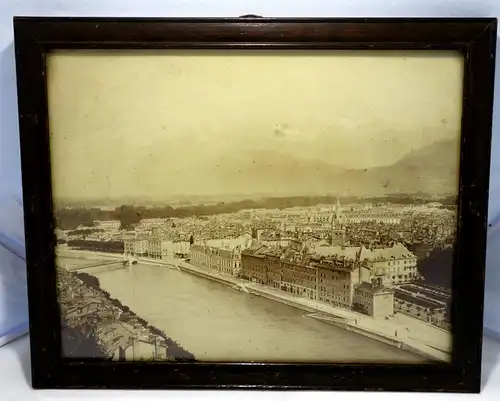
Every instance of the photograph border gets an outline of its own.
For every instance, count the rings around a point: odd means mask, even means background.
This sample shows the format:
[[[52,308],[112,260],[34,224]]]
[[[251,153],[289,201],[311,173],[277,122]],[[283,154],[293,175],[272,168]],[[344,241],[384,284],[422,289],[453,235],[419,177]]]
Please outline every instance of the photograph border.
[[[27,264],[31,347],[32,387],[37,388],[205,389],[212,388],[302,390],[480,392],[486,236],[497,18],[395,18],[391,19],[269,18],[251,16],[247,18],[81,18],[59,17],[14,17],[14,25]],[[128,362],[69,360],[61,357],[61,324],[56,292],[54,217],[53,213],[46,77],[46,53],[65,49],[265,49],[279,51],[284,49],[379,50],[457,50],[464,55],[464,69],[457,244],[454,258],[451,319],[454,345],[451,364],[408,365],[394,364],[301,364],[266,363]]]

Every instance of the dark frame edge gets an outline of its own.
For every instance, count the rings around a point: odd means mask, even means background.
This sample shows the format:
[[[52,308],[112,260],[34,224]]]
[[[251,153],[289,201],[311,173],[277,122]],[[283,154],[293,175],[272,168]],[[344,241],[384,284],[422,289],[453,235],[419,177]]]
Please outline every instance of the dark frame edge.
[[[475,129],[483,141],[472,141],[472,147],[462,138],[462,163],[475,173],[472,179],[468,179],[470,185],[465,189],[461,182],[460,190],[468,199],[462,198],[462,208],[466,207],[465,214],[469,213],[471,218],[465,224],[469,229],[471,224],[477,225],[472,231],[477,232],[480,225],[483,229],[481,235],[476,235],[472,257],[481,260],[481,274],[454,275],[453,284],[458,290],[457,299],[453,313],[464,313],[464,311],[477,311],[469,314],[471,320],[461,319],[461,324],[454,335],[454,342],[458,336],[460,344],[474,344],[462,358],[463,389],[470,393],[481,393],[481,388],[484,297],[484,290],[488,209],[492,133],[494,89],[498,24],[498,18],[485,18],[486,27],[467,47],[467,57],[465,65],[464,99],[468,104],[463,106],[465,113],[461,131],[471,131]],[[467,260],[469,268],[474,268],[473,260]],[[488,163],[472,164],[481,160],[488,160]],[[463,262],[458,266],[464,268]]]
[[[21,137],[23,176],[23,198],[30,208],[25,208],[25,229],[31,236],[26,239],[27,258],[31,261],[40,256],[40,245],[32,244],[31,240],[37,241],[38,233],[47,233],[50,229],[36,226],[46,224],[45,215],[47,211],[40,210],[51,203],[51,199],[42,200],[42,205],[37,205],[37,195],[48,196],[40,192],[42,187],[34,182],[39,177],[46,182],[45,172],[50,171],[50,160],[47,166],[44,160],[37,160],[35,153],[37,149],[29,150],[28,140],[33,140],[32,135],[42,124],[46,124],[46,117],[38,114],[39,110],[30,108],[34,103],[28,98],[30,91],[26,82],[21,82],[20,78],[33,73],[33,68],[24,66],[22,62],[36,57],[43,72],[43,47],[36,39],[42,25],[32,23],[63,20],[67,22],[82,21],[86,22],[100,20],[95,18],[88,19],[57,17],[14,17],[15,44],[18,93],[19,121]],[[42,324],[47,325],[47,319],[40,317],[40,305],[46,305],[51,302],[49,292],[50,288],[40,288],[38,279],[42,273],[34,271],[35,266],[31,265],[28,274],[32,366],[32,386],[37,389],[86,388],[97,387],[90,385],[70,384],[69,388],[63,371],[66,366],[58,355],[54,355],[52,345],[40,347],[39,335],[42,339],[47,339],[47,331]],[[472,38],[468,46],[469,61],[468,67],[473,86],[466,93],[472,99],[477,100],[477,93],[481,94],[483,100],[476,105],[470,105],[466,113],[473,117],[467,118],[468,124],[480,124],[479,133],[487,138],[487,130],[491,131],[492,115],[489,104],[493,99],[494,70],[497,24],[497,18],[474,18],[469,21],[484,23],[484,29],[476,38]],[[461,305],[468,304],[469,311],[477,307],[472,320],[468,322],[468,334],[462,340],[471,340],[474,345],[460,366],[461,372],[457,371],[457,381],[454,387],[441,390],[434,388],[429,391],[468,392],[477,394],[480,390],[482,324],[482,299],[484,292],[480,282],[466,275],[458,278],[460,290],[463,285],[463,278],[467,279],[472,287],[473,297],[468,293]],[[477,227],[482,224],[486,225],[489,173],[489,168],[474,171],[480,175],[476,186],[468,189],[469,198],[473,199],[474,194],[481,200],[470,207],[477,215],[474,232],[478,232]],[[317,22],[321,20],[308,18],[278,19],[252,19],[226,18],[222,19],[190,18],[189,21],[250,22]],[[193,389],[209,388],[232,389],[255,389],[281,390],[288,389],[279,385],[271,386],[241,386],[231,385],[193,386]],[[34,93],[38,97],[45,77],[41,76],[31,76],[28,83],[35,84]],[[491,138],[480,146],[479,153],[488,160],[491,152]],[[185,17],[177,19],[151,19],[159,22],[186,21]],[[370,19],[340,19],[334,21],[369,22]],[[148,19],[125,19],[129,22],[148,22]],[[34,263],[39,266],[50,262],[46,258]],[[490,60],[484,59],[487,48],[493,56]],[[402,19],[377,19],[372,20],[391,22]],[[479,243],[485,243],[485,235],[478,237]],[[311,389],[301,386],[287,390]],[[34,166],[41,167],[33,174],[32,170]],[[187,388],[187,386],[173,386],[172,388]],[[478,257],[479,247],[475,251],[474,256]],[[42,221],[34,221],[42,215]],[[480,64],[484,69],[474,67]],[[436,22],[444,19],[431,19]],[[115,19],[101,18],[107,21]],[[384,391],[396,391],[389,388]],[[474,86],[475,81],[481,84]],[[332,19],[325,19],[332,23]],[[40,139],[35,143],[40,144]],[[460,376],[462,381],[458,383]]]
[[[41,94],[38,90],[33,91],[29,89],[30,84],[37,82],[45,87],[44,77],[43,52],[35,36],[31,35],[26,19],[13,17],[13,22],[15,59],[16,63],[16,82],[18,101],[19,138],[21,150],[23,208],[25,233],[32,233],[37,231],[36,217],[39,212],[35,209],[39,199],[39,190],[32,191],[39,185],[29,183],[38,179],[39,169],[35,169],[35,178],[32,171],[27,171],[25,167],[33,162],[37,146],[29,146],[30,135],[36,131],[38,125],[46,122],[46,116],[40,116],[33,106],[33,102],[28,98],[28,94]],[[39,276],[42,272],[29,268],[29,264],[40,256],[36,244],[32,243],[32,238],[26,234],[26,257],[30,348],[31,384],[34,389],[56,388],[58,380],[60,360],[59,354],[54,352],[53,344],[44,344],[39,338],[46,338],[42,317],[37,303],[46,305],[52,301],[46,293],[48,289],[40,286]],[[22,81],[27,75],[25,71],[27,59],[33,62],[33,58],[37,60],[40,76],[30,78],[27,83]],[[51,195],[46,202],[52,203]],[[55,276],[53,279],[55,289]],[[37,265],[43,265],[43,261]]]

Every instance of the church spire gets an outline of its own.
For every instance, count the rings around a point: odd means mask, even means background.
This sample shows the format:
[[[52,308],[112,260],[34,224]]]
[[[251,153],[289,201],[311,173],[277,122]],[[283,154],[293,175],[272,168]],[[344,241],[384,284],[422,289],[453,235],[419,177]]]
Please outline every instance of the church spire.
[[[341,214],[340,201],[337,195],[337,201],[335,206],[332,210],[331,222],[330,235],[330,244],[333,246],[344,246],[346,241],[346,230],[343,223]]]

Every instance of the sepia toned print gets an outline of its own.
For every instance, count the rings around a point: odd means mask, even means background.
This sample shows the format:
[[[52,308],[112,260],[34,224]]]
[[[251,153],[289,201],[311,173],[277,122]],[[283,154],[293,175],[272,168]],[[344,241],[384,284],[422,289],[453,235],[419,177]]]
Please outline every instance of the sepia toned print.
[[[58,296],[61,310],[63,355],[67,357],[90,357],[120,360],[185,360],[231,362],[325,362],[422,363],[451,360],[452,338],[450,325],[451,277],[456,231],[463,67],[461,55],[449,52],[274,51],[207,51],[117,52],[64,51],[51,54],[47,60],[52,181],[57,241]]]

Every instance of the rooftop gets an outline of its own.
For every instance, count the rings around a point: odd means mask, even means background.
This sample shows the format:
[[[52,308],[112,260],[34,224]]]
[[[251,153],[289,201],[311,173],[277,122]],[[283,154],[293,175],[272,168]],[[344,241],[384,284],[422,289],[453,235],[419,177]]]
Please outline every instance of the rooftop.
[[[451,296],[442,294],[428,289],[410,284],[411,285],[404,285],[400,287],[401,289],[416,295],[418,294],[435,301],[446,304],[451,302]]]
[[[258,257],[263,257],[267,255],[267,253],[271,248],[270,246],[262,244],[261,242],[256,242],[254,241],[251,246],[246,249],[241,253],[243,254],[250,255]]]
[[[376,286],[374,284],[367,282],[363,282],[359,285],[358,285],[356,289],[365,291],[370,292],[373,294],[384,292],[388,293],[393,292],[392,289],[385,287],[380,285]]]
[[[252,240],[251,236],[244,235],[237,238],[227,239],[217,239],[207,240],[204,245],[214,248],[221,248],[228,249],[232,250],[239,246],[239,247],[246,248],[252,244]]]
[[[396,298],[422,307],[432,309],[430,310],[438,309],[442,309],[444,308],[442,304],[432,301],[424,299],[408,294],[407,293],[397,289],[394,290],[395,298]]]
[[[358,256],[359,247],[352,247],[330,246],[325,246],[321,245],[314,248],[314,254],[321,256],[334,256],[343,257],[350,260],[356,260]]]
[[[409,258],[414,258],[415,256],[412,252],[407,249],[402,243],[398,243],[390,247],[373,249],[369,249],[363,246],[361,247],[360,258],[362,260],[367,260],[371,261],[380,260],[393,260]]]

